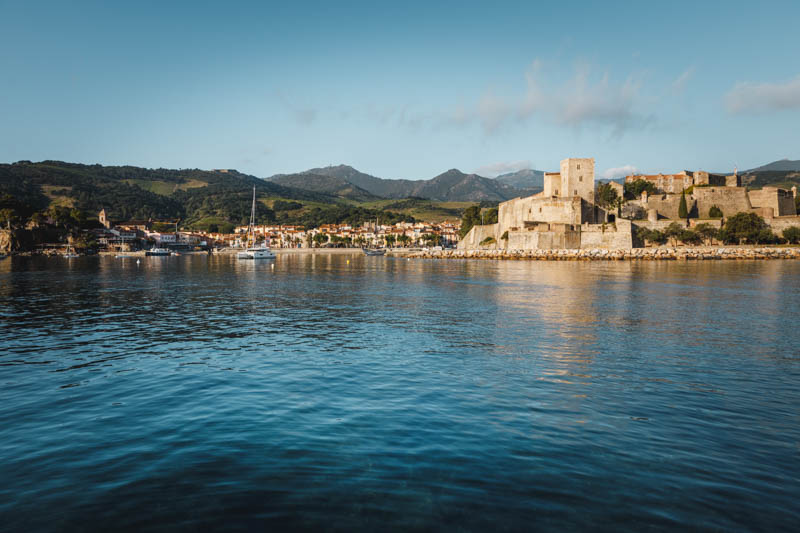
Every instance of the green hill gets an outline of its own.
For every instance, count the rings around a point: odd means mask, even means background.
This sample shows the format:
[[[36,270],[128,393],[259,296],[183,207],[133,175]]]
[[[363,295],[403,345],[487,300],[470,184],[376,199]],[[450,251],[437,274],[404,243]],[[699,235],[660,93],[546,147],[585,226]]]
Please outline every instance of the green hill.
[[[333,190],[329,193],[301,189],[267,181],[234,170],[164,169],[147,169],[142,167],[89,165],[52,161],[33,162],[22,161],[12,164],[0,164],[0,198],[23,219],[54,206],[78,210],[93,218],[103,208],[114,221],[180,219],[182,226],[203,229],[215,226],[222,228],[247,223],[250,215],[253,186],[257,193],[257,222],[315,225],[337,222],[362,222],[379,216],[384,220],[414,220],[411,216],[351,205],[355,201],[341,190]],[[363,199],[375,199],[370,193],[356,191],[357,187],[347,183],[347,187]],[[277,205],[282,208],[278,214],[272,207]]]

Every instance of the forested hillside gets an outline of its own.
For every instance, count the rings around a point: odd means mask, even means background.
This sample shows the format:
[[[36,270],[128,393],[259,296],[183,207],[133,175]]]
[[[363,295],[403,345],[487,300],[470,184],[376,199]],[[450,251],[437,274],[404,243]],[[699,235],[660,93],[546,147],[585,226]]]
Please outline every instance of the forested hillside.
[[[172,220],[180,218],[182,226],[203,229],[214,226],[222,228],[249,221],[254,186],[258,197],[256,213],[258,223],[280,222],[290,224],[318,225],[323,223],[360,221],[374,219],[377,215],[386,220],[414,219],[406,215],[354,207],[344,197],[285,186],[232,170],[164,169],[151,169],[129,166],[86,165],[53,161],[32,162],[22,161],[12,164],[0,164],[0,195],[4,208],[13,210],[15,219],[24,220],[39,212],[55,207],[81,212],[83,217],[93,218],[103,208],[112,220],[121,221],[136,219]]]

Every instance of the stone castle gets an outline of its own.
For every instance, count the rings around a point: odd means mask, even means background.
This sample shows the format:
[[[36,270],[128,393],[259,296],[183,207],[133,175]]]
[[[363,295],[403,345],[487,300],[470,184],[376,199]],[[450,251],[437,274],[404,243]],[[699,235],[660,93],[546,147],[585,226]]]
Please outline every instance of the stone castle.
[[[626,183],[641,179],[653,183],[656,192],[652,194],[642,193],[641,198],[627,201],[619,213],[617,208],[603,208],[595,203],[596,188],[593,158],[569,158],[561,161],[559,172],[544,173],[544,190],[537,194],[500,203],[498,210],[498,223],[474,226],[457,245],[459,249],[551,250],[556,249],[627,249],[644,245],[636,237],[636,231],[640,226],[658,230],[677,220],[681,193],[689,189],[686,199],[690,215],[689,223],[705,222],[720,225],[720,219],[702,220],[709,218],[709,211],[714,205],[727,216],[742,212],[754,212],[763,217],[776,231],[792,225],[800,225],[793,201],[798,191],[771,187],[750,191],[743,187],[737,173],[727,176],[700,171],[683,171],[676,174],[640,175],[626,176]],[[623,185],[610,182],[622,198]]]

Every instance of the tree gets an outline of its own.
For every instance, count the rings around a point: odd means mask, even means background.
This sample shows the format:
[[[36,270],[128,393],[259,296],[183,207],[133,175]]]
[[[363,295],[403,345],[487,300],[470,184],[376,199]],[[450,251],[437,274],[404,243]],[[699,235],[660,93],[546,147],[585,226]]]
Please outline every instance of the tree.
[[[601,207],[607,208],[616,207],[619,199],[616,189],[609,183],[605,183],[598,186],[596,197],[596,203]]]
[[[476,204],[465,209],[462,218],[461,228],[458,235],[462,238],[470,231],[473,226],[480,223],[481,219],[480,214],[481,208]]]
[[[483,214],[482,219],[482,224],[493,224],[498,222],[498,207],[492,207],[487,209],[485,213]]]
[[[684,189],[681,194],[681,197],[678,212],[678,217],[682,219],[688,218],[688,211],[685,193]]]
[[[656,190],[655,186],[652,182],[642,179],[638,179],[632,182],[626,182],[624,185],[624,196],[628,199],[636,199],[640,197],[642,192],[646,191],[650,194],[654,194]]]
[[[784,229],[782,233],[784,239],[791,244],[796,244],[800,243],[800,227],[796,226],[791,226]]]
[[[401,244],[401,245],[405,247],[409,243],[411,239],[407,235],[403,234],[402,234],[397,237],[397,239]]]
[[[667,241],[667,237],[664,233],[657,230],[652,230],[646,227],[640,227],[637,231],[637,236],[640,240],[645,241],[652,243],[659,244],[663,244]]]
[[[713,240],[717,237],[718,231],[719,230],[710,224],[706,223],[702,223],[697,225],[695,229],[698,234],[705,240],[708,240],[709,244],[713,244]]]
[[[714,205],[713,204],[709,210],[709,218],[721,218],[724,216],[722,211],[718,206]]]
[[[757,243],[760,237],[766,237],[766,234],[762,235],[762,231],[769,228],[763,218],[754,213],[748,213],[740,212],[730,217],[725,223],[724,228],[729,239],[740,244],[744,242],[753,243]]]
[[[679,238],[684,230],[684,227],[680,224],[676,222],[672,222],[664,231],[664,235],[669,239],[673,239],[673,241],[676,246]]]
[[[317,244],[317,248],[318,247],[324,243],[328,242],[328,237],[326,234],[322,233],[318,233],[313,236],[313,242]]]
[[[0,209],[0,223],[5,224],[8,230],[11,230],[12,225],[16,220],[16,214],[14,210],[9,208]]]
[[[386,234],[384,238],[387,247],[392,247],[396,240],[396,239],[395,235],[391,234]]]
[[[695,231],[690,229],[684,229],[680,234],[679,238],[682,243],[689,245],[697,245],[702,243],[702,236]]]

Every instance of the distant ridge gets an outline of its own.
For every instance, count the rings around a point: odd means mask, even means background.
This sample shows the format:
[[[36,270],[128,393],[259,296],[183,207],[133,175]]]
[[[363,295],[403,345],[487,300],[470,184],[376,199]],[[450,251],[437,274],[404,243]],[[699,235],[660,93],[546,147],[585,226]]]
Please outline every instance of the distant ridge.
[[[348,165],[338,165],[311,169],[295,174],[280,174],[266,178],[270,182],[332,195],[334,188],[342,189],[347,182],[359,190],[378,197],[396,199],[414,197],[440,201],[504,201],[527,193],[527,189],[520,189],[506,183],[474,174],[466,174],[457,169],[451,169],[429,180],[388,179],[380,178],[361,172]],[[327,176],[330,180],[323,180],[321,176]]]
[[[544,176],[544,171],[529,169],[523,169],[518,171],[504,174],[497,176],[495,180],[532,194],[543,190]]]
[[[800,160],[781,159],[762,166],[745,171],[745,173],[771,171],[800,171]]]

